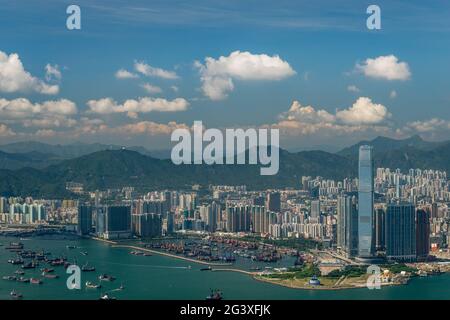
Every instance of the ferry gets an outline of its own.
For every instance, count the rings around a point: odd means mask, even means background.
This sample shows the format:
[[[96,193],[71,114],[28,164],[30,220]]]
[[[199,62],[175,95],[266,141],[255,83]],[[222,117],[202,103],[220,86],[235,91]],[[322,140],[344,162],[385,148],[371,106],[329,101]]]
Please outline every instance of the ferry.
[[[101,288],[101,285],[100,284],[96,284],[89,281],[88,280],[85,284],[87,288],[97,289]]]
[[[10,296],[14,299],[19,299],[23,298],[23,295],[22,294],[17,292],[13,289],[10,293]]]

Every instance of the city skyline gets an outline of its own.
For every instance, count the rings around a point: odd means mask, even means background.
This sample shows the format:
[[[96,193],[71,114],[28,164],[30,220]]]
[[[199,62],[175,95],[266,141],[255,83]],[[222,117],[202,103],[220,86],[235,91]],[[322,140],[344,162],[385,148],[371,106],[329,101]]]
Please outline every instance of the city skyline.
[[[0,300],[114,300],[119,299],[194,300],[198,301],[166,310],[179,316],[272,316],[271,303],[232,304],[240,299],[348,300],[377,299],[450,299],[450,131],[448,73],[450,69],[450,6],[445,1],[365,0],[280,1],[258,0],[68,0],[0,1]],[[198,300],[224,300],[226,304],[202,305]]]

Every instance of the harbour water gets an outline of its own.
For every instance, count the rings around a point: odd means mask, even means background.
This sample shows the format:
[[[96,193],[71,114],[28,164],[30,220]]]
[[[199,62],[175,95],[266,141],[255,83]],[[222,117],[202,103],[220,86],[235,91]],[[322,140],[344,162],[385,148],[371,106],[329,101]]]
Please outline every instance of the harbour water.
[[[41,285],[12,281],[0,280],[0,299],[10,299],[10,292],[14,289],[23,294],[24,299],[48,299],[52,300],[77,299],[98,299],[104,292],[118,299],[196,299],[203,300],[209,294],[211,289],[221,289],[224,299],[388,299],[450,299],[450,274],[421,278],[414,278],[408,285],[385,287],[379,290],[360,289],[338,290],[303,290],[287,288],[258,281],[247,275],[233,272],[221,272],[199,271],[204,265],[158,255],[142,256],[131,255],[128,248],[113,248],[109,245],[101,242],[85,239],[73,240],[32,238],[24,241],[25,249],[50,251],[53,256],[66,256],[70,262],[75,261],[80,267],[87,262],[96,268],[96,272],[82,272],[81,276],[82,290],[69,290],[66,285],[68,275],[63,267],[52,267],[59,276],[56,280],[42,278],[40,268],[48,266],[44,263],[35,269],[26,269],[24,277],[35,277],[44,280]],[[13,275],[15,270],[20,269],[20,265],[12,265],[6,262],[15,255],[4,248],[11,241],[18,241],[17,238],[0,237],[0,272],[0,276]],[[118,278],[112,282],[102,282],[102,289],[89,289],[84,286],[86,281],[99,283],[98,277],[102,272]],[[118,290],[122,283],[125,289]],[[66,246],[76,247],[71,249]]]

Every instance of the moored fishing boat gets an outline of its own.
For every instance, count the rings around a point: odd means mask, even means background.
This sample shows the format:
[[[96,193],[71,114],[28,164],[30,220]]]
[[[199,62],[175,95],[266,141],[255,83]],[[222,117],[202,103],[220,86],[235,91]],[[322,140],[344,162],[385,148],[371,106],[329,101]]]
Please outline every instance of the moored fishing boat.
[[[41,274],[44,278],[53,279],[59,278],[59,276],[55,274],[49,274],[45,272],[41,272],[43,273]]]
[[[101,274],[99,277],[99,280],[102,281],[108,281],[110,282],[115,280],[116,278],[110,275],[105,274]]]
[[[20,293],[19,293],[13,289],[10,293],[10,296],[14,299],[19,299],[23,298],[23,295]]]
[[[30,282],[30,279],[29,278],[19,277],[17,280],[17,282],[28,283]]]
[[[83,265],[81,269],[84,272],[91,272],[95,271],[95,267],[93,266],[89,266],[88,262],[85,262],[87,263]]]
[[[86,287],[88,288],[97,289],[101,288],[101,285],[100,284],[96,284],[89,281],[86,282]]]
[[[30,278],[30,283],[33,284],[42,284],[42,280],[41,280],[37,278]]]

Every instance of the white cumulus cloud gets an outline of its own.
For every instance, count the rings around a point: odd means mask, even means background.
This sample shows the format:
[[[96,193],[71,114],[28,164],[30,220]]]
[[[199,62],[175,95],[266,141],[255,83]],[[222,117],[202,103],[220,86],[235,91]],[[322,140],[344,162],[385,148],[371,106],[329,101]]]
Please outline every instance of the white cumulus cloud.
[[[336,117],[344,123],[349,124],[374,124],[379,123],[391,116],[387,109],[384,105],[373,103],[371,99],[366,97],[360,97],[350,108],[336,112]]]
[[[15,136],[16,134],[14,131],[4,124],[0,124],[0,137],[8,137]]]
[[[18,54],[14,53],[8,55],[0,50],[0,91],[11,93],[16,92],[34,91],[43,94],[53,95],[59,93],[59,85],[51,85],[33,76],[25,70]]]
[[[51,81],[54,80],[58,81],[61,80],[62,76],[61,72],[58,65],[54,65],[48,64],[45,67],[46,73],[45,77],[47,81]]]
[[[289,63],[281,59],[278,55],[270,56],[266,54],[253,54],[249,52],[234,51],[228,56],[222,56],[217,59],[210,57],[206,57],[204,65],[197,61],[194,65],[200,69],[202,85],[202,90],[205,96],[213,100],[220,100],[226,98],[229,92],[234,89],[233,79],[245,81],[254,80],[281,80],[295,74],[296,73],[289,64]]]
[[[353,85],[349,85],[347,88],[347,89],[349,92],[353,92],[357,93],[361,91],[360,90],[357,86]]]
[[[140,86],[144,89],[144,90],[150,94],[157,94],[162,92],[162,89],[160,87],[152,85],[148,83],[145,83]]]
[[[174,112],[186,110],[189,105],[189,102],[183,98],[177,98],[173,100],[169,100],[162,98],[156,98],[144,97],[136,100],[132,99],[126,100],[123,104],[119,104],[111,98],[105,98],[97,100],[91,100],[86,103],[90,109],[90,112],[100,114],[123,113],[127,113],[128,116],[132,118],[136,118],[138,113],[146,113],[154,111],[163,112]]]
[[[69,100],[65,99],[50,101],[46,101],[39,103],[34,103],[25,98],[19,98],[11,100],[0,99],[0,118],[6,119],[11,123],[19,123],[26,127],[39,127],[43,128],[56,127],[72,127],[76,125],[77,121],[71,117],[77,114],[77,108],[75,103]]]
[[[0,100],[0,117],[3,118],[15,119],[26,118],[30,118],[36,115],[72,115],[77,113],[77,108],[75,103],[69,100],[65,99],[56,100],[52,101],[47,101],[40,103],[33,103],[25,98],[20,98],[9,100],[2,98]]]
[[[140,77],[136,74],[124,69],[120,69],[115,73],[115,77],[118,79],[128,79],[136,78]]]
[[[356,64],[356,70],[363,73],[366,76],[372,78],[390,80],[406,80],[410,79],[411,75],[410,69],[408,63],[404,62],[400,62],[396,56],[392,55],[385,56],[380,56],[376,58],[368,58],[361,64]]]
[[[155,67],[143,62],[139,62],[137,61],[134,63],[134,67],[136,71],[146,76],[155,77],[172,80],[180,78],[179,77],[174,71],[170,71]]]
[[[332,137],[338,135],[352,134],[358,132],[366,132],[387,133],[391,129],[382,123],[391,115],[384,106],[378,104],[374,104],[369,98],[361,97],[350,107],[343,110],[337,110],[334,114],[322,109],[311,106],[302,106],[299,101],[294,101],[288,111],[279,115],[279,121],[273,124],[262,126],[267,127],[279,128],[285,135],[308,135],[315,134]]]

